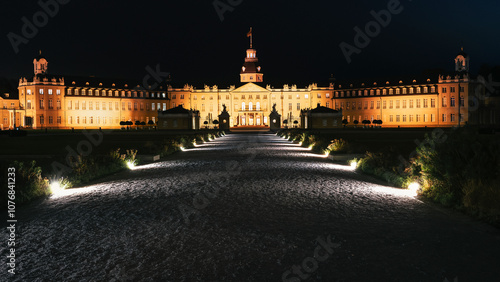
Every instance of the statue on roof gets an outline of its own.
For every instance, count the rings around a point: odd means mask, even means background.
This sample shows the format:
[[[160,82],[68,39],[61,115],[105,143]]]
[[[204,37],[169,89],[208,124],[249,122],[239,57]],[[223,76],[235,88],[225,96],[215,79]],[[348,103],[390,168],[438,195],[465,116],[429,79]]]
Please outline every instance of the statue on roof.
[[[223,106],[223,112],[226,112],[227,110],[226,105],[225,104],[221,105]]]
[[[277,112],[276,107],[276,103],[274,103],[272,107],[273,111],[273,112]]]

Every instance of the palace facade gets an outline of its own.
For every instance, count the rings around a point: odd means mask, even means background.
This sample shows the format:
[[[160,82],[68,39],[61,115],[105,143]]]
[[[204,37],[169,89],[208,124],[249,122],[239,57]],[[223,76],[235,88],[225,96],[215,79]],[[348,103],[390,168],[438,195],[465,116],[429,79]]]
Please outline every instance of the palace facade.
[[[77,77],[48,74],[48,61],[41,55],[34,59],[34,77],[19,79],[18,95],[12,96],[5,94],[0,97],[1,113],[1,129],[18,127],[31,128],[120,129],[122,121],[142,122],[148,124],[157,123],[159,112],[181,106],[200,112],[200,124],[211,126],[225,106],[230,116],[230,127],[257,126],[269,126],[269,115],[274,105],[282,119],[281,124],[301,127],[301,110],[312,109],[318,105],[340,111],[348,126],[354,126],[355,122],[381,120],[384,127],[449,127],[468,124],[495,126],[500,124],[499,97],[488,95],[486,82],[471,77],[469,73],[469,57],[463,50],[455,57],[455,72],[437,77],[419,77],[397,80],[331,83],[326,87],[320,87],[314,83],[305,88],[299,88],[295,85],[285,85],[279,89],[267,85],[263,87],[264,76],[255,50],[251,44],[240,72],[241,87],[232,86],[221,90],[217,85],[197,89],[187,84],[181,88],[175,88],[165,82],[154,88],[141,86],[141,82],[122,79],[108,79],[92,77]]]

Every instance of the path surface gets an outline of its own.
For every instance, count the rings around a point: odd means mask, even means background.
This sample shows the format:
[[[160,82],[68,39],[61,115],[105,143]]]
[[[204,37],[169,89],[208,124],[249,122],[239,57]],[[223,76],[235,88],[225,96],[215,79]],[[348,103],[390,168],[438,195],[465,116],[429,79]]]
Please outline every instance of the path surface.
[[[307,278],[311,281],[439,281],[497,281],[500,277],[500,233],[498,229],[476,222],[464,216],[429,205],[406,195],[401,190],[387,187],[344,166],[337,165],[273,135],[232,134],[194,149],[176,154],[163,162],[145,166],[107,178],[103,183],[82,189],[77,193],[48,200],[26,208],[18,216],[17,274],[9,280],[22,281],[299,281]],[[0,280],[7,279],[3,271]],[[1,250],[5,260],[6,249]]]

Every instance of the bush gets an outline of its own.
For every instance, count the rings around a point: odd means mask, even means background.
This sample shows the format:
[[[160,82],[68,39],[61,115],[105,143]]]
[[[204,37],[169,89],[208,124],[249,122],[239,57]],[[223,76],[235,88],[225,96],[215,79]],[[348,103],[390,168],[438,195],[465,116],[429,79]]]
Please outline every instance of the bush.
[[[499,179],[500,163],[500,145],[493,140],[484,139],[474,132],[462,129],[454,132],[443,142],[439,142],[427,137],[428,145],[417,149],[418,155],[411,163],[412,171],[420,171],[424,186],[424,195],[446,205],[462,205],[488,211],[490,206],[484,201],[484,195],[496,195],[495,190],[489,189],[490,183],[494,183]]]
[[[325,151],[329,153],[333,152],[344,153],[345,153],[349,151],[349,146],[348,142],[342,139],[333,139],[328,146]]]
[[[409,181],[409,174],[407,169],[401,173],[398,170],[398,164],[399,166],[397,155],[393,150],[389,150],[381,153],[375,153],[367,152],[364,158],[360,159],[357,166],[357,170],[359,170],[365,173],[373,175],[390,183],[399,187],[406,187]]]
[[[9,167],[15,168],[15,186],[16,196],[15,200],[16,204],[23,204],[36,199],[49,196],[50,195],[49,182],[42,177],[42,169],[36,165],[36,161],[26,162],[22,162],[14,161]],[[2,210],[7,203],[7,192],[2,192],[1,200],[2,202]],[[4,183],[3,187],[7,187],[6,183]]]
[[[500,192],[499,179],[493,181],[485,182],[482,180],[470,180],[466,182],[463,186],[463,195],[464,193],[463,203],[465,207],[471,210],[479,213],[480,215],[493,216],[497,218],[497,221],[500,214]]]

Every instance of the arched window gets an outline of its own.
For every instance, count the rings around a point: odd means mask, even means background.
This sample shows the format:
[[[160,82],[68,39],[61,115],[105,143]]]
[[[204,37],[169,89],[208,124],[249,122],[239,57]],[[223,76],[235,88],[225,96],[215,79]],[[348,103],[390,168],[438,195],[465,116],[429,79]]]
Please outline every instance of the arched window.
[[[257,102],[256,105],[256,110],[259,111],[260,111],[260,102]]]
[[[251,102],[249,102],[249,110],[252,111],[253,109],[253,103]]]
[[[246,107],[245,106],[245,102],[242,102],[242,111],[245,111]]]

